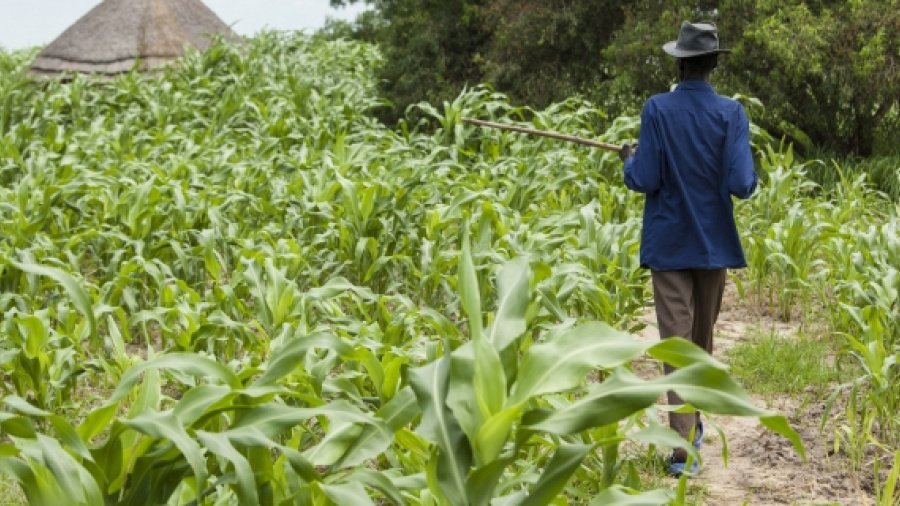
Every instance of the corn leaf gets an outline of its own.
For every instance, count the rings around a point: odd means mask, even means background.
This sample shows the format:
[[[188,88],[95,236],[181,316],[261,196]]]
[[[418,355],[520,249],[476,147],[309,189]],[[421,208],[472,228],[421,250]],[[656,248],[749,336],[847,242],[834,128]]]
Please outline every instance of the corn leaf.
[[[343,468],[356,466],[369,459],[375,458],[389,448],[393,441],[396,432],[410,423],[420,414],[420,410],[415,395],[410,387],[404,387],[394,398],[375,413],[376,418],[383,422],[368,424],[362,427],[362,431],[352,442],[341,457],[333,463],[336,468]]]
[[[429,441],[435,444],[434,457],[430,464],[440,492],[450,504],[464,504],[466,499],[466,479],[472,458],[471,448],[465,435],[447,404],[446,398],[449,385],[449,373],[450,357],[446,357],[410,372],[410,384],[414,391],[422,413],[422,420],[415,431]]]
[[[149,411],[140,414],[134,418],[122,421],[124,425],[158,440],[168,440],[176,446],[189,464],[200,487],[205,487],[208,475],[206,464],[201,446],[192,438],[188,434],[177,418],[166,412],[155,412]]]
[[[530,301],[530,269],[527,257],[518,257],[505,264],[497,277],[497,292],[498,300],[493,321],[487,331],[487,339],[499,350],[504,350],[524,333],[526,329],[526,315]]]
[[[603,506],[607,505],[626,506],[657,506],[670,503],[674,499],[674,495],[670,491],[657,489],[652,491],[631,493],[619,486],[613,486],[602,491],[590,502],[589,506]]]
[[[352,353],[352,347],[338,337],[325,334],[315,334],[307,336],[296,336],[280,348],[273,352],[273,358],[268,364],[264,373],[254,381],[253,386],[263,386],[270,385],[289,374],[301,365],[305,356],[311,349],[322,348],[333,350],[345,356]]]
[[[114,403],[119,401],[130,392],[139,379],[141,374],[148,369],[170,369],[179,373],[196,376],[218,381],[233,388],[239,388],[240,384],[235,374],[228,368],[212,360],[189,353],[169,353],[143,363],[133,366],[126,371],[119,383],[109,402]]]
[[[459,285],[461,301],[468,317],[471,338],[474,346],[475,368],[473,376],[475,400],[482,418],[487,419],[502,409],[505,403],[507,391],[506,374],[497,349],[491,341],[483,334],[482,327],[481,301],[480,289],[472,258],[469,238],[467,230],[463,236],[463,243],[459,261]],[[486,462],[489,458],[476,443],[475,450],[478,462]]]
[[[375,504],[371,499],[362,484],[358,482],[350,482],[332,485],[321,484],[319,486],[323,493],[335,504],[350,504],[363,506],[370,505],[374,506]]]
[[[241,504],[260,504],[255,482],[254,472],[246,458],[232,444],[226,435],[201,431],[197,431],[196,435],[197,439],[205,448],[229,461],[234,467],[234,473],[237,486],[237,494]]]
[[[518,380],[514,386],[509,400],[510,404],[521,404],[538,395],[568,390],[576,387],[581,383],[588,372],[596,368],[612,369],[629,361],[642,353],[648,346],[634,340],[629,334],[615,330],[603,323],[593,322],[580,325],[563,333],[550,341],[533,345],[525,353],[523,357]]]
[[[61,285],[69,296],[78,311],[80,311],[89,324],[89,329],[90,333],[88,337],[92,340],[96,340],[98,335],[97,330],[97,324],[93,308],[93,301],[91,297],[79,282],[70,274],[64,271],[54,267],[50,267],[34,263],[26,262],[11,261],[10,263],[18,269],[24,272],[37,275],[49,277]]]
[[[590,445],[579,445],[562,443],[557,448],[551,460],[547,463],[541,476],[528,495],[522,502],[522,506],[542,506],[548,504],[561,493],[588,453],[594,448]]]

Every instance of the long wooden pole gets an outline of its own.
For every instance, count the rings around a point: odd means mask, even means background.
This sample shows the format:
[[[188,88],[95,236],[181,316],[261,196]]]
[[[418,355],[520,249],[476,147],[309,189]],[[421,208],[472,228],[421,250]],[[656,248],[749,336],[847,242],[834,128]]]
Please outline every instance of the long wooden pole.
[[[485,127],[493,128],[552,138],[589,146],[614,151],[620,151],[622,146],[582,138],[551,131],[539,130],[487,121],[463,117],[462,121],[468,123]]]

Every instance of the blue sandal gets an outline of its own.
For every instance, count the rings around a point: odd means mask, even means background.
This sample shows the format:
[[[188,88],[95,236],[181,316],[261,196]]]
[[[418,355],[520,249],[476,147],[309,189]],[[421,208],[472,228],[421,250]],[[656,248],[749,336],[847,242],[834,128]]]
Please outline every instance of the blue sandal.
[[[704,433],[704,426],[702,421],[698,421],[695,431],[695,435],[693,445],[697,450],[700,450],[702,446]]]
[[[700,473],[700,467],[698,462],[696,459],[693,461],[689,470],[686,469],[686,462],[673,462],[673,457],[668,458],[668,468],[669,474],[675,477],[678,477],[682,475],[694,476]],[[700,450],[702,446],[704,433],[704,427],[702,421],[699,421],[695,430],[695,436],[692,444],[696,450]]]
[[[690,470],[686,470],[686,462],[672,462],[670,457],[668,465],[669,474],[675,477],[680,477],[681,475],[694,476],[698,475],[700,471],[700,466],[696,460],[693,461]]]

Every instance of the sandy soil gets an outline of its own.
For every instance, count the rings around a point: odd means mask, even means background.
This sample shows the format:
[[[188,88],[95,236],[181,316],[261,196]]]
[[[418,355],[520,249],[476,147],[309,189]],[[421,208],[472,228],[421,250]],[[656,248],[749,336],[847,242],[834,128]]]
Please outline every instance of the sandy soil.
[[[850,471],[847,459],[838,455],[832,455],[833,431],[819,432],[825,406],[824,399],[803,403],[786,397],[770,399],[769,403],[758,397],[754,397],[757,404],[787,415],[792,426],[802,437],[809,458],[804,462],[786,439],[763,428],[756,419],[721,416],[712,417],[711,422],[721,428],[727,439],[729,457],[727,467],[722,457],[722,442],[716,430],[707,430],[702,451],[703,469],[701,475],[693,479],[693,485],[701,487],[702,504],[727,506],[806,505],[862,505],[875,504],[872,496],[866,493]],[[750,337],[757,331],[776,332],[788,340],[796,335],[797,328],[755,312],[750,303],[739,300],[735,286],[729,282],[717,326],[714,355],[724,362],[726,351],[737,343]],[[651,310],[643,317],[649,326],[635,336],[642,340],[658,340],[654,314]],[[634,365],[638,375],[658,374],[659,366],[648,361]]]

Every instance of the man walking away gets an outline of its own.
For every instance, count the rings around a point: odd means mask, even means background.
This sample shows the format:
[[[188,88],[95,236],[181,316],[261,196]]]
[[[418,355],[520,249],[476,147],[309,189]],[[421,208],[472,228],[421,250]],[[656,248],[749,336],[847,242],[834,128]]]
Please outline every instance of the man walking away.
[[[675,58],[679,84],[672,92],[652,96],[643,106],[638,147],[626,143],[619,152],[624,164],[624,181],[629,189],[646,194],[640,253],[641,266],[650,269],[656,310],[661,340],[677,335],[691,341],[709,353],[713,352],[713,329],[719,313],[728,269],[747,267],[734,217],[732,195],[745,200],[752,195],[757,185],[750,144],[749,119],[740,103],[716,94],[710,83],[710,75],[717,65],[718,55],[731,50],[720,48],[714,23],[684,23],[676,40],[663,45],[664,51]],[[700,448],[703,429],[699,413],[678,413],[670,412],[669,425],[687,440],[693,434],[695,447]],[[675,475],[696,474],[699,470],[697,462],[685,471],[687,451],[676,448],[669,461],[669,472]],[[669,391],[668,404],[685,404],[676,393]],[[673,369],[666,364],[667,375]]]

